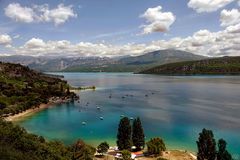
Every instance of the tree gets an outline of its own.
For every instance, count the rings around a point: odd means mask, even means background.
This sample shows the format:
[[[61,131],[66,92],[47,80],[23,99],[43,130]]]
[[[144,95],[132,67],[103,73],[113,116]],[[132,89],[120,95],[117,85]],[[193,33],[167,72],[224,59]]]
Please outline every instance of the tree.
[[[73,150],[73,155],[72,159],[75,160],[92,160],[94,156],[95,150],[94,148],[85,144],[82,140],[78,140],[73,146],[72,148]]]
[[[148,142],[147,143],[148,152],[149,154],[153,154],[153,155],[157,156],[162,154],[163,153],[161,152],[166,150],[166,147],[164,141],[160,138],[156,137],[158,138],[153,138]]]
[[[131,129],[130,120],[126,117],[125,117],[121,119],[119,124],[117,138],[117,145],[120,151],[121,150],[127,149],[126,150],[132,149],[131,148]]]
[[[135,118],[133,122],[132,133],[133,131],[132,136],[133,145],[136,147],[136,151],[138,151],[144,148],[145,142],[144,130],[143,130],[140,118],[138,117],[136,120]]]
[[[70,93],[70,89],[68,85],[67,90],[67,95],[71,94]]]
[[[216,144],[213,133],[211,130],[207,130],[204,128],[200,134],[199,132],[199,137],[197,143],[198,151],[197,156],[197,160],[215,160],[216,156]]]
[[[232,157],[230,153],[229,155],[229,153],[226,149],[226,145],[227,145],[226,141],[222,139],[221,138],[218,142],[218,147],[217,160],[232,160]]]
[[[97,148],[97,152],[103,155],[105,152],[106,154],[109,148],[109,144],[106,142],[102,142]]]
[[[127,150],[123,150],[122,152],[122,156],[123,160],[131,160],[131,152]]]
[[[64,89],[63,88],[63,84],[61,82],[60,87],[60,92],[63,93]]]

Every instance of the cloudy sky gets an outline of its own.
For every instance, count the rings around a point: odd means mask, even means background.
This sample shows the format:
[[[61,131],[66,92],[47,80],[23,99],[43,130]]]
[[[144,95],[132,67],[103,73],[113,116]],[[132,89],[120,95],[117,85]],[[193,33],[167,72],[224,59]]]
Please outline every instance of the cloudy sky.
[[[115,56],[138,55],[151,51],[162,49],[177,49],[191,52],[196,54],[210,56],[240,56],[240,0],[130,0],[63,0],[59,1],[35,0],[0,0],[0,55],[20,55],[43,56],[106,56],[111,57]]]

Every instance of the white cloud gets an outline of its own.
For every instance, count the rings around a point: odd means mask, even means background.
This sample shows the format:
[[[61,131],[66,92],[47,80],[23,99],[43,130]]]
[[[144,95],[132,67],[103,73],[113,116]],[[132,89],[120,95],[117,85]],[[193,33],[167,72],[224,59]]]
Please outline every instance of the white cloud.
[[[33,49],[40,48],[44,48],[46,44],[45,43],[42,39],[37,38],[33,38],[31,39],[25,43],[24,48]]]
[[[229,33],[240,33],[240,24],[238,24],[236,25],[230,26],[226,28],[226,31]]]
[[[24,7],[22,6],[18,3],[10,3],[5,9],[5,15],[10,18],[18,22],[30,23],[35,22],[35,23],[44,22],[52,22],[56,25],[59,25],[65,23],[68,19],[73,17],[77,17],[77,14],[74,13],[72,5],[66,6],[63,5],[65,4],[60,4],[56,7],[58,8],[49,9],[49,7],[47,4],[41,5],[34,5],[31,7]]]
[[[212,12],[218,10],[218,9],[223,7],[232,2],[236,0],[190,0],[188,3],[188,7],[189,7],[195,10],[199,13],[204,12]]]
[[[34,6],[34,9],[40,13],[38,16],[39,21],[46,22],[54,22],[55,25],[57,25],[65,23],[69,18],[73,17],[77,17],[77,16],[74,12],[72,8],[73,7],[72,5],[68,6],[64,6],[64,4],[59,4],[57,7],[57,8],[50,10],[47,4],[39,6],[37,5]]]
[[[148,8],[143,15],[142,15],[139,17],[145,18],[148,24],[142,26],[143,28],[143,34],[148,34],[154,32],[164,32],[168,31],[170,27],[174,22],[176,18],[172,12],[162,12],[162,7],[160,6],[158,6],[154,8]]]
[[[0,45],[4,45],[7,46],[11,44],[12,43],[12,39],[9,35],[3,34],[4,35],[0,35]]]
[[[221,23],[221,26],[225,27],[227,26],[234,25],[240,23],[240,11],[238,9],[226,10],[225,9],[221,11],[220,19]]]
[[[81,42],[74,44],[69,41],[65,40],[55,41],[44,41],[38,38],[33,38],[28,41],[22,46],[13,50],[17,54],[41,56],[76,56],[80,57],[87,56],[94,56],[109,57],[131,55],[140,55],[149,52],[157,50],[166,49],[175,49],[187,51],[197,54],[201,55],[212,56],[240,56],[240,51],[239,47],[240,41],[240,25],[228,26],[225,30],[217,32],[211,32],[208,30],[200,30],[185,38],[177,37],[167,40],[160,40],[149,42],[150,43],[134,44],[134,43],[122,45],[114,45],[103,43],[99,43]]]
[[[14,20],[18,22],[22,22],[29,23],[34,21],[34,15],[35,17],[34,11],[30,8],[26,7],[22,7],[19,3],[12,3],[8,5],[5,9],[5,15]]]

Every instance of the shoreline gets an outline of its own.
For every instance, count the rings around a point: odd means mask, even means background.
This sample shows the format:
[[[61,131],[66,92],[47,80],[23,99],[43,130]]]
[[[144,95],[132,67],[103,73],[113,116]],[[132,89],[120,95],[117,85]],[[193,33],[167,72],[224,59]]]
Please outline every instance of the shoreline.
[[[30,116],[43,110],[54,106],[55,105],[63,103],[65,103],[69,100],[55,100],[57,101],[53,101],[49,102],[46,104],[43,103],[38,106],[38,107],[28,109],[22,112],[11,116],[5,117],[4,116],[4,120],[12,122],[17,121],[18,121],[25,118]]]

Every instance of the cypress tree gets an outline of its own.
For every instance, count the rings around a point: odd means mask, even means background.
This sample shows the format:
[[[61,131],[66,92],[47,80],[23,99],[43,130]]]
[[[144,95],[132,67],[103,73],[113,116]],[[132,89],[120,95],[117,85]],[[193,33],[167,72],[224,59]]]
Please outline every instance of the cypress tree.
[[[124,149],[128,150],[131,149],[131,129],[130,120],[126,117],[125,117],[121,119],[118,127],[117,141],[117,145],[119,150],[124,150]]]
[[[136,120],[135,118],[133,122],[132,133],[133,131],[132,136],[133,145],[136,147],[136,151],[138,151],[144,148],[145,144],[145,139],[143,138],[145,138],[144,134],[144,130],[143,130],[140,118],[138,117]]]
[[[213,133],[211,130],[206,130],[205,127],[199,135],[199,137],[197,143],[198,151],[197,156],[197,160],[215,160],[216,156],[216,144]]]
[[[222,139],[221,138],[218,142],[218,147],[217,160],[232,160],[232,157],[230,153],[229,155],[229,153],[226,149],[226,145],[227,145],[226,141]]]

